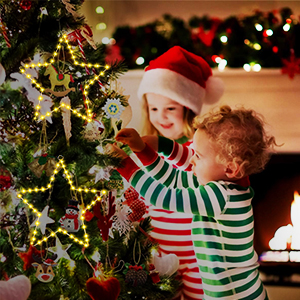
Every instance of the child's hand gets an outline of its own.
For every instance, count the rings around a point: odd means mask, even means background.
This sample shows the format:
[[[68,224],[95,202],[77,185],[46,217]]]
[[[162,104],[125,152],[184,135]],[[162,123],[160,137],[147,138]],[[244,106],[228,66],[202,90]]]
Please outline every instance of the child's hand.
[[[124,128],[119,131],[115,138],[116,138],[116,140],[123,143],[127,145],[131,148],[131,150],[135,152],[139,152],[143,150],[145,147],[146,146],[144,142],[136,130],[132,128]]]
[[[158,136],[152,135],[146,135],[148,136],[144,136],[143,135],[142,140],[150,146],[153,150],[157,152],[158,150]]]
[[[116,155],[116,156],[121,158],[124,159],[128,157],[128,156],[125,151],[121,149],[117,146],[114,144],[107,144],[106,147],[107,151],[112,154],[112,153]]]

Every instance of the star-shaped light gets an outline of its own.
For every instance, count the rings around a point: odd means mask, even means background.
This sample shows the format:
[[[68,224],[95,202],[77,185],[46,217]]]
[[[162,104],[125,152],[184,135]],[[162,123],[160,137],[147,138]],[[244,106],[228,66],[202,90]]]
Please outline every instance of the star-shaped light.
[[[58,237],[56,235],[56,246],[54,247],[50,247],[47,249],[51,252],[55,254],[57,254],[57,258],[55,260],[56,263],[60,258],[64,258],[70,261],[72,260],[67,252],[67,251],[71,246],[73,244],[68,244],[62,245],[62,244]]]
[[[87,227],[84,223],[85,217],[85,213],[89,211],[97,202],[102,200],[102,197],[108,192],[105,190],[100,191],[93,188],[92,189],[84,187],[77,187],[73,185],[72,178],[67,169],[63,159],[59,159],[59,162],[57,163],[49,182],[46,187],[38,187],[26,189],[22,189],[18,193],[17,197],[23,201],[23,203],[27,205],[37,216],[37,218],[33,224],[36,226],[31,237],[30,245],[40,245],[45,242],[51,237],[55,237],[57,233],[68,235],[70,239],[79,244],[87,248],[89,245],[89,237],[86,231],[86,227]],[[82,222],[81,228],[84,230],[83,239],[81,239],[71,234],[66,230],[60,227],[56,231],[52,231],[48,236],[45,236],[45,229],[47,224],[55,222],[48,217],[48,212],[49,206],[46,206],[42,212],[40,212],[31,204],[29,200],[23,197],[24,194],[38,192],[44,192],[51,189],[55,179],[56,174],[62,170],[64,171],[65,177],[68,182],[70,186],[70,190],[75,191],[82,193],[90,193],[94,194],[94,200],[87,207],[82,209],[80,218]],[[37,228],[40,228],[43,235],[41,239],[38,240],[37,236],[38,234]]]
[[[59,40],[57,47],[52,56],[53,56],[50,60],[43,63],[41,62],[36,63],[32,62],[28,64],[26,64],[20,68],[20,73],[25,75],[27,79],[30,79],[32,85],[36,87],[40,94],[36,96],[37,105],[35,105],[36,112],[35,113],[35,117],[39,120],[43,120],[62,108],[68,109],[77,116],[83,119],[88,122],[92,122],[93,115],[91,110],[89,106],[91,102],[88,97],[88,91],[91,85],[98,82],[101,87],[104,87],[100,80],[100,77],[104,77],[106,72],[110,67],[107,65],[94,64],[83,62],[77,61],[76,57],[72,48],[69,44],[68,37],[65,33]],[[47,92],[58,97],[64,96],[66,91],[65,90],[64,95],[60,94],[63,92],[55,92],[50,89],[46,89],[31,75],[30,69],[35,68],[45,67],[52,71],[54,67],[53,65],[57,58],[58,62],[59,52],[63,47],[68,48],[74,65],[84,68],[88,68],[99,69],[99,75],[94,73],[94,77],[87,82],[82,89],[84,105],[87,109],[86,110],[86,114],[79,113],[76,109],[72,109],[70,105],[66,105],[63,103],[54,106],[53,110],[47,111],[43,115],[42,109],[42,102],[45,97],[42,92]],[[54,74],[64,76],[71,76],[68,74],[59,74],[56,69]],[[72,88],[67,89],[68,91],[75,90],[72,86]]]
[[[43,235],[45,234],[47,224],[50,224],[55,222],[54,220],[48,217],[49,206],[47,204],[41,213],[41,216],[37,218],[36,219],[30,226],[33,227],[35,226],[40,229]]]

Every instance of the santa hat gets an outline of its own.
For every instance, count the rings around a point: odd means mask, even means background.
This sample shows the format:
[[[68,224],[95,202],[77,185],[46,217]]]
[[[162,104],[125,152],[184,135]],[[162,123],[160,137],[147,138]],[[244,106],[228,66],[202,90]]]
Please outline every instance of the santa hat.
[[[146,93],[153,93],[165,96],[192,110],[196,115],[200,114],[203,103],[212,104],[218,102],[224,91],[224,86],[223,81],[219,78],[212,76],[212,71],[209,65],[203,58],[192,53],[178,46],[174,46],[166,52],[154,60],[150,61],[149,65],[145,70],[142,80],[138,89],[138,97],[141,101]]]

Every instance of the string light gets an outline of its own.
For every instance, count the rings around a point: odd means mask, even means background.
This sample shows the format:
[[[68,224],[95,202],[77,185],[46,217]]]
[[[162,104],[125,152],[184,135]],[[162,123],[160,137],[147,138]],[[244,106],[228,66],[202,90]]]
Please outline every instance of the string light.
[[[32,78],[32,74],[28,73],[28,69],[38,67],[47,67],[55,62],[54,58],[50,59],[50,62],[25,64],[20,70],[20,73],[30,80],[33,85],[38,89],[41,94],[38,97],[38,103],[35,108],[35,118],[39,118],[39,120],[43,120],[47,117],[51,116],[53,112],[57,112],[61,108],[69,110],[77,116],[91,123],[93,115],[90,110],[88,106],[90,102],[88,96],[88,90],[91,85],[98,81],[100,76],[105,76],[105,70],[109,70],[109,65],[104,65],[87,63],[78,61],[75,56],[66,34],[64,34],[59,40],[59,42],[53,54],[53,57],[58,57],[60,49],[62,48],[62,43],[66,44],[68,50],[71,55],[74,65],[84,68],[93,68],[97,69],[104,66],[104,71],[100,71],[100,75],[94,74],[94,78],[89,81],[85,86],[83,93],[85,97],[84,103],[86,104],[88,112],[87,115],[80,113],[73,109],[68,105],[62,103],[58,106],[54,107],[52,111],[42,114],[40,110],[41,108],[41,102],[44,99],[43,94],[45,92],[45,88],[34,78]]]
[[[29,208],[31,210],[36,214],[37,218],[35,222],[36,227],[32,233],[30,244],[33,245],[40,245],[44,242],[47,242],[48,238],[55,236],[58,233],[66,235],[75,242],[81,245],[83,245],[86,249],[89,245],[89,237],[86,231],[87,226],[84,223],[85,218],[84,216],[87,210],[91,209],[97,202],[102,200],[102,196],[107,194],[107,190],[99,190],[83,187],[76,188],[73,184],[70,176],[63,159],[59,159],[59,161],[57,164],[52,176],[50,178],[50,182],[45,189],[45,187],[36,187],[27,189],[27,190],[23,188],[18,194],[17,197],[21,199]],[[71,189],[75,191],[87,193],[92,193],[95,195],[94,199],[87,207],[87,209],[84,209],[80,218],[82,221],[82,226],[81,226],[84,231],[84,240],[80,239],[71,234],[67,230],[60,228],[54,232],[53,231],[47,236],[42,236],[42,238],[38,240],[36,236],[38,233],[37,228],[40,223],[40,218],[42,217],[42,213],[37,210],[29,201],[29,200],[23,197],[24,194],[29,193],[45,192],[47,190],[52,188],[52,185],[55,179],[55,175],[62,169],[63,169]]]

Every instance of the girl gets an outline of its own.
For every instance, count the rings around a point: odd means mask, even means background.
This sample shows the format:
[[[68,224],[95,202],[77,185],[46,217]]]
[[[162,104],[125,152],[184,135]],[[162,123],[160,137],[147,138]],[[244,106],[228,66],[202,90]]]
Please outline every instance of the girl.
[[[187,51],[179,46],[175,46],[159,57],[151,62],[146,69],[138,90],[138,96],[142,103],[142,108],[144,113],[142,134],[163,136],[176,141],[181,145],[190,146],[194,131],[192,124],[194,117],[201,113],[202,103],[216,103],[223,93],[223,85],[220,79],[214,78],[210,67],[202,58]],[[179,259],[179,268],[178,272],[182,281],[182,287],[174,299],[189,300],[198,300],[203,298],[202,285],[191,238],[191,228],[192,214],[185,214],[169,211],[149,205],[148,213],[152,218],[151,224],[153,228],[150,235],[158,242],[160,255],[176,254]],[[193,151],[191,147],[179,147],[177,153],[167,159],[178,168],[184,170],[191,170],[191,166],[186,158],[192,155]],[[150,137],[144,137],[144,140],[150,143]],[[172,181],[168,185],[172,188]]]

